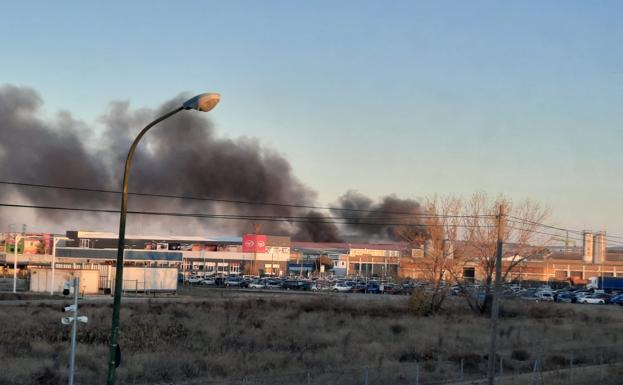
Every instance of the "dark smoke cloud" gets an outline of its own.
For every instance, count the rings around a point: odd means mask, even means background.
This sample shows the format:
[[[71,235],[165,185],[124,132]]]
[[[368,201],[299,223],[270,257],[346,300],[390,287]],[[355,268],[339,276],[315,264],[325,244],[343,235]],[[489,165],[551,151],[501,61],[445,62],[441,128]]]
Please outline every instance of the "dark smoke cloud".
[[[231,139],[217,137],[213,126],[203,113],[183,112],[156,126],[141,142],[135,156],[130,181],[130,191],[181,195],[218,197],[248,201],[285,202],[300,205],[313,203],[316,194],[295,178],[287,160],[277,153],[261,146],[257,140],[249,138]],[[85,124],[75,120],[66,112],[61,113],[52,121],[39,118],[42,100],[34,90],[7,85],[0,87],[0,165],[2,179],[36,183],[111,189],[120,189],[124,161],[131,142],[142,127],[155,117],[178,106],[189,95],[181,95],[155,111],[149,109],[131,110],[128,102],[114,102],[98,122],[105,128],[98,136]],[[130,210],[154,209],[166,211],[292,216],[307,215],[306,210],[284,207],[270,206],[217,204],[211,202],[144,198],[131,196]],[[18,197],[21,203],[97,208],[118,208],[118,195],[85,193],[60,190],[0,186],[0,197],[4,201]],[[225,234],[252,232],[252,224],[247,221],[226,221],[141,217],[140,222],[148,229],[167,230],[173,233],[208,231]],[[262,228],[265,233],[295,234],[303,240],[338,239],[336,227],[308,224],[299,228],[296,224],[280,222],[264,222]],[[40,210],[36,212],[39,223],[60,225],[69,228],[80,227],[86,216],[64,212]],[[107,228],[115,228],[116,216],[109,215],[99,219],[107,223]],[[139,217],[130,217],[127,225],[136,231],[144,228],[135,226]]]
[[[353,234],[349,239],[353,240],[368,241],[372,240],[381,241],[402,241],[400,234],[401,225],[408,224],[422,224],[416,215],[421,213],[421,207],[417,201],[409,199],[401,199],[393,195],[382,198],[378,204],[368,197],[355,191],[349,191],[338,199],[337,207],[345,210],[333,210],[335,216],[347,217],[345,228]],[[407,213],[413,215],[403,215]]]
[[[53,120],[40,118],[42,98],[32,89],[6,85],[0,87],[0,179],[33,183],[120,190],[126,154],[134,137],[152,119],[179,106],[190,95],[180,95],[157,109],[131,109],[128,102],[113,102],[99,120],[97,130],[75,119],[67,112],[58,113]],[[142,140],[135,155],[130,180],[130,191],[191,196],[204,196],[246,201],[281,202],[297,205],[309,205],[315,203],[316,193],[304,185],[295,177],[288,161],[278,153],[261,145],[256,138],[229,139],[217,136],[208,115],[192,112],[179,113],[155,127]],[[161,199],[130,196],[129,210],[150,210],[223,214],[265,215],[303,217],[311,221],[295,222],[262,222],[261,232],[269,234],[291,234],[295,240],[308,241],[335,242],[345,240],[393,240],[397,238],[394,227],[385,225],[398,218],[379,213],[384,211],[419,212],[419,206],[416,201],[386,197],[379,204],[360,194],[349,192],[339,199],[340,207],[371,210],[371,213],[333,212],[335,217],[348,215],[353,224],[337,226],[330,222],[331,217],[318,211],[278,206],[236,205],[203,201]],[[182,234],[208,234],[222,235],[241,234],[253,231],[253,223],[247,220],[231,221],[163,217],[129,216],[128,231]],[[100,194],[36,188],[19,188],[0,185],[1,202],[96,208],[116,208],[120,202],[117,194]],[[118,215],[99,215],[40,210],[36,213],[34,228],[54,227],[54,232],[77,228],[116,231]],[[21,223],[21,219],[8,219],[8,209],[2,209],[0,224]],[[31,215],[14,209],[10,216],[22,218]],[[364,227],[363,222],[376,224]],[[341,234],[345,229],[351,236]]]
[[[34,90],[7,85],[0,87],[0,174],[3,179],[44,184],[63,184],[77,186],[106,187],[110,185],[110,175],[102,165],[100,159],[84,144],[92,142],[93,134],[84,124],[73,119],[69,113],[61,112],[51,121],[44,121],[37,117],[43,101]],[[43,189],[25,188],[18,190],[22,197],[31,202],[54,203],[60,205],[70,204],[75,202],[91,204],[100,199],[82,193]],[[15,190],[3,185],[0,189],[0,196],[5,197],[10,194],[14,194]],[[56,220],[67,214],[49,211],[45,213],[49,219]]]
[[[339,231],[337,227],[334,223],[331,223],[331,217],[325,215],[317,211],[311,210],[305,217],[306,222],[304,221],[298,224],[299,228],[298,232],[293,236],[293,240],[300,241],[307,241],[311,240],[317,242],[340,242],[344,240],[338,235]]]

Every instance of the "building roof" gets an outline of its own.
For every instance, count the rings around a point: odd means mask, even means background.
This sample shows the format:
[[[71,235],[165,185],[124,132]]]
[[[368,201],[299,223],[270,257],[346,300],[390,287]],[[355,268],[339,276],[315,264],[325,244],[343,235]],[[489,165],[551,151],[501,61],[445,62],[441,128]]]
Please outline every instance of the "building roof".
[[[207,237],[199,236],[177,235],[170,235],[166,236],[162,235],[144,235],[126,234],[125,239],[142,240],[165,241],[207,242],[218,243],[231,243],[242,244],[242,237],[234,237],[230,236],[226,237]],[[110,232],[80,231],[78,231],[78,238],[116,239],[118,239],[118,234]]]
[[[292,242],[292,249],[318,250],[321,251],[347,251],[353,249],[385,250],[401,250],[410,249],[409,243],[390,243],[386,244],[376,243],[344,243],[304,242]]]

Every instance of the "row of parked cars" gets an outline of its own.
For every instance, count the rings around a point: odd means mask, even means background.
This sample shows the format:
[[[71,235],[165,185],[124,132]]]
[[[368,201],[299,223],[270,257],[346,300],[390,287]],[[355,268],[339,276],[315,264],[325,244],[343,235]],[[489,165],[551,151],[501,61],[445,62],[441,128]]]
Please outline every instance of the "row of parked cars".
[[[192,276],[179,280],[187,285],[194,285],[218,287],[231,287],[257,289],[275,289],[309,291],[325,291],[345,293],[393,294],[411,294],[416,285],[412,283],[406,283],[400,284],[387,282],[379,280],[354,279],[350,280],[309,279],[294,277],[285,278],[275,277],[263,277],[233,275],[229,276]]]
[[[525,300],[529,300],[541,302],[557,302],[568,303],[591,304],[614,304],[623,305],[623,293],[614,292],[610,293],[606,293],[602,291],[596,291],[592,289],[584,289],[568,288],[556,290],[546,287],[537,289],[514,289],[507,293],[507,295],[517,297]]]
[[[416,285],[409,283],[400,284],[373,280],[339,280],[333,282],[329,281],[328,284],[326,283],[320,288],[323,290],[329,290],[334,292],[351,293],[384,294],[411,294]]]
[[[265,277],[263,278],[251,276],[229,275],[231,276],[208,276],[204,277],[192,276],[184,280],[184,284],[193,285],[209,286],[218,287],[232,287],[258,289],[283,289],[292,290],[313,291],[317,290],[316,284],[313,280],[299,279],[283,279],[276,277]]]

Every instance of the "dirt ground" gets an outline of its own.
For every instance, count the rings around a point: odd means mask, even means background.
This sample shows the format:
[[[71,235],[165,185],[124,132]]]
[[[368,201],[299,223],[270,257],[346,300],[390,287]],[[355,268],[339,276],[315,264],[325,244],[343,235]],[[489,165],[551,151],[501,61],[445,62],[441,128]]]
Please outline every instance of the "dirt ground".
[[[118,370],[119,383],[129,384],[364,384],[414,384],[443,383],[481,379],[486,374],[489,333],[489,319],[471,313],[461,298],[450,298],[442,312],[434,316],[418,317],[411,310],[408,297],[354,294],[335,294],[249,293],[198,288],[181,297],[125,300],[121,315],[122,364]],[[614,365],[623,360],[623,348],[618,340],[623,320],[623,307],[537,303],[505,300],[502,305],[498,358],[507,383],[533,383],[535,361],[548,384],[593,384],[597,374],[586,375],[598,365],[600,384],[620,383],[620,368]],[[70,328],[60,324],[62,301],[23,302],[0,307],[0,362],[4,363],[0,376],[0,384],[57,384],[66,381]],[[76,384],[102,384],[106,377],[111,305],[108,300],[94,300],[81,304],[81,313],[89,317],[88,325],[79,325]]]

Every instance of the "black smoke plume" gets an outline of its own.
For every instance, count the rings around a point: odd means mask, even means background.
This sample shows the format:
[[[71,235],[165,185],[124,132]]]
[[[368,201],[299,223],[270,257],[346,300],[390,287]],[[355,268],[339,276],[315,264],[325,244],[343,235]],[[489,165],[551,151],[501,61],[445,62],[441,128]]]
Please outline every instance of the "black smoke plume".
[[[349,191],[338,199],[337,207],[342,210],[333,210],[334,215],[344,217],[345,229],[351,233],[350,239],[365,241],[403,241],[401,230],[408,228],[412,231],[424,231],[424,227],[418,227],[421,223],[421,207],[417,201],[409,199],[401,199],[393,195],[382,198],[379,202],[375,202],[370,198],[355,191]]]
[[[59,112],[54,119],[41,118],[42,99],[33,89],[6,85],[0,87],[0,179],[19,182],[115,190],[120,190],[125,157],[132,141],[139,131],[154,118],[179,106],[190,95],[180,95],[157,109],[131,109],[128,102],[113,102],[94,127],[74,119],[69,112]],[[229,139],[217,136],[208,115],[192,111],[179,113],[155,127],[143,138],[135,155],[130,178],[130,191],[134,192],[218,198],[256,202],[279,202],[297,205],[312,205],[315,201],[316,193],[304,185],[295,177],[288,161],[278,153],[261,145],[258,140],[250,138]],[[344,240],[340,227],[331,222],[331,217],[316,211],[293,207],[219,203],[215,202],[130,196],[129,210],[152,210],[157,211],[297,217],[305,217],[300,221],[263,221],[261,232],[271,234],[290,234],[296,240],[334,242]],[[120,195],[0,185],[0,200],[4,203],[19,203],[41,205],[117,209]],[[253,221],[179,218],[133,215],[128,218],[128,232],[158,232],[225,235],[253,232]],[[118,215],[69,213],[62,211],[37,210],[31,218],[36,229],[53,227],[56,232],[88,226],[94,230],[116,231]],[[362,238],[397,239],[391,227],[372,213],[340,213],[336,216],[350,216],[355,223],[345,226],[348,231],[357,233]],[[399,210],[418,211],[417,202],[388,197],[378,204],[361,195],[349,192],[340,199],[340,205],[380,211]],[[26,216],[23,209],[1,209],[0,226],[22,222],[13,218]],[[373,226],[358,226],[356,221],[367,222],[371,220],[379,222]]]

